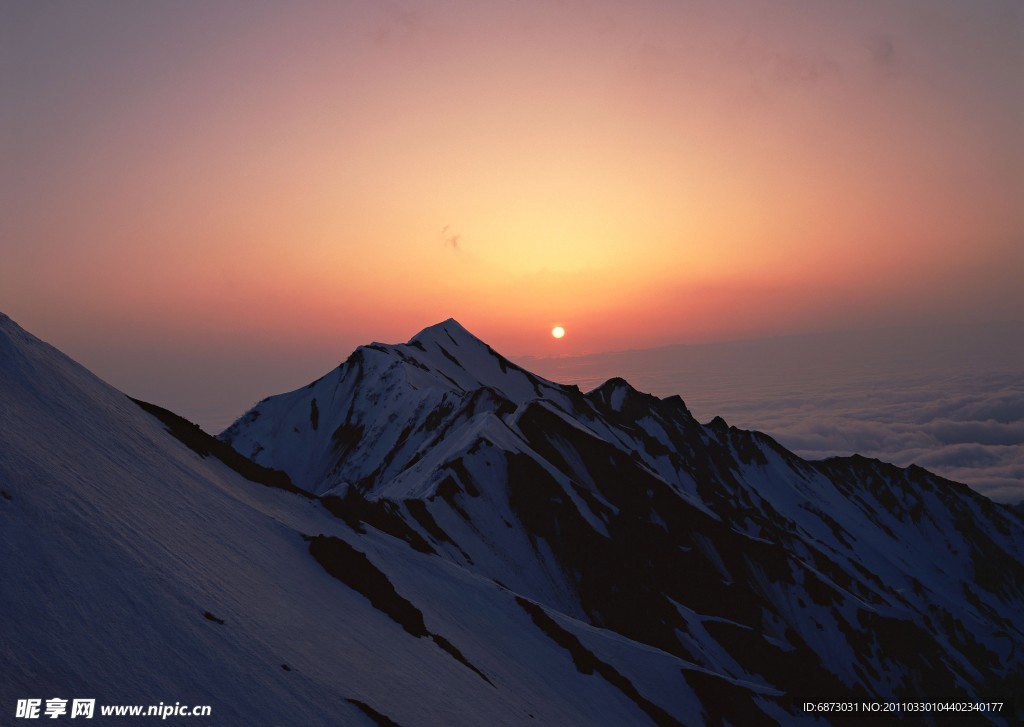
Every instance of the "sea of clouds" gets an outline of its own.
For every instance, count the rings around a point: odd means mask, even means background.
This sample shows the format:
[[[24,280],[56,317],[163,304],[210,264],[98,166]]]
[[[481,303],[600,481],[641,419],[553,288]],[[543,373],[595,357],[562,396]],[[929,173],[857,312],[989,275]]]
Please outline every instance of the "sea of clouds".
[[[1024,500],[1024,323],[1007,323],[937,328],[908,328],[795,336],[752,341],[678,346],[575,357],[536,359],[520,362],[542,376],[589,390],[611,376],[622,376],[637,388],[660,396],[680,394],[695,417],[705,423],[718,414],[737,427],[764,431],[804,458],[814,459],[858,453],[902,466],[915,464],[969,486],[995,500],[1014,503]]]

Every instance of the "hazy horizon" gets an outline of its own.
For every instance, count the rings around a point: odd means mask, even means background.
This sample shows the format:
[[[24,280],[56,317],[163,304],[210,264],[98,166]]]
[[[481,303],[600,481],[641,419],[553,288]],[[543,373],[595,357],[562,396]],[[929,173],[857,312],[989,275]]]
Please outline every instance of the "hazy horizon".
[[[559,383],[575,384],[587,392],[612,377],[622,377],[638,390],[661,397],[679,395],[702,424],[719,415],[730,424],[767,433],[801,456],[810,459],[859,454],[905,466],[916,464],[969,486],[999,502],[1024,501],[1024,322],[1011,321],[968,326],[894,327],[826,332],[556,357],[507,356],[517,364]],[[129,395],[163,406],[217,434],[264,398],[304,387],[345,360],[355,347],[298,359],[288,351],[275,361],[247,362],[248,352],[220,349],[209,360],[199,356],[188,366],[164,366],[152,353],[115,363],[98,357],[97,349],[75,350],[49,340],[102,378]],[[384,341],[379,338],[363,342],[402,343],[409,339]]]

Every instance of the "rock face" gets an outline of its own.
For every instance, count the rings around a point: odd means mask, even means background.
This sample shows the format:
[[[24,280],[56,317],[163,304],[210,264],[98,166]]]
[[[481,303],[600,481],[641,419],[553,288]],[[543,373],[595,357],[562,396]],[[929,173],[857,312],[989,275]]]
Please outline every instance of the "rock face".
[[[220,436],[262,465],[287,471],[299,487],[338,498],[364,520],[554,611],[674,656],[709,720],[739,723],[769,702],[795,716],[805,700],[922,701],[1009,701],[1020,692],[1024,639],[1024,524],[1018,512],[918,468],[903,469],[857,456],[805,462],[763,434],[731,428],[719,418],[704,426],[693,419],[680,398],[657,399],[615,378],[587,394],[540,378],[510,363],[452,319],[423,331],[407,344],[363,346],[336,370],[299,391],[266,399]],[[319,428],[309,426],[313,402],[319,402]]]
[[[901,469],[859,456],[806,463],[762,434],[694,420],[679,397],[656,399],[615,378],[588,394],[541,379],[509,362],[451,320],[425,330],[405,345],[364,345],[337,369],[301,390],[263,400],[216,440],[169,411],[131,400],[0,314],[0,639],[5,675],[0,687],[0,722],[12,721],[17,699],[97,698],[97,706],[169,703],[211,705],[216,724],[685,724],[864,724],[864,714],[803,712],[803,702],[1003,702],[1002,711],[956,714],[957,724],[1015,724],[1020,714],[1024,649],[1024,520],[1019,512],[917,468]],[[942,724],[946,715],[913,714],[912,723]]]

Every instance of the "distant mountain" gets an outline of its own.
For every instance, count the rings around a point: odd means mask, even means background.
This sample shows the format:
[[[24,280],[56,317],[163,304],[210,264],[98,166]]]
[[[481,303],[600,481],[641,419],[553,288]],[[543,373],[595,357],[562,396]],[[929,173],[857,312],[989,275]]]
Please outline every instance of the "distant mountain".
[[[588,393],[544,380],[512,364],[451,320],[425,330],[406,344],[361,346],[343,365],[303,389],[264,400],[216,439],[169,411],[131,400],[0,314],[0,655],[0,723],[12,722],[19,698],[96,698],[99,705],[211,704],[210,725],[863,724],[864,714],[804,712],[804,702],[1004,702],[1002,711],[956,714],[956,724],[1011,724],[1020,716],[1024,649],[1024,519],[1019,512],[917,468],[903,469],[857,457],[806,463],[761,434],[693,420],[680,397],[657,399],[614,379]],[[945,723],[935,712],[913,714],[911,723]]]

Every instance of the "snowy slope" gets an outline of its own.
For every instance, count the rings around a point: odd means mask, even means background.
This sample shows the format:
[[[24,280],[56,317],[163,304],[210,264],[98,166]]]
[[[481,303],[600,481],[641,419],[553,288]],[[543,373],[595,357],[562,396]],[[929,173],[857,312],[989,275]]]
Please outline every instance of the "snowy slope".
[[[400,538],[336,515],[338,504],[248,480],[220,461],[198,431],[184,435],[191,448],[167,431],[173,415],[157,418],[6,318],[0,316],[0,595],[1,723],[11,723],[18,698],[96,698],[99,704],[210,704],[214,715],[203,723],[222,725],[373,725],[376,712],[402,725],[479,724],[702,724],[699,681],[742,696],[762,714],[782,715],[773,690],[760,683],[740,684],[701,665],[564,614],[447,559],[415,549]]]
[[[794,720],[808,699],[1007,701],[1020,692],[1024,650],[1024,524],[1019,513],[915,467],[903,469],[858,457],[806,463],[762,434],[730,428],[721,418],[701,426],[678,397],[656,399],[615,378],[587,394],[546,381],[509,363],[451,319],[417,335],[407,344],[362,346],[341,367],[303,389],[264,400],[220,436],[262,465],[281,469],[336,510],[581,622],[657,649],[716,674],[709,683],[687,670],[687,685],[700,697],[708,719],[742,722],[752,714],[764,717],[765,694]],[[966,715],[964,721],[1000,721],[1000,716]],[[723,676],[747,691],[723,689]]]
[[[275,467],[286,471],[297,484],[318,494],[372,477],[398,488],[390,475],[407,471],[410,460],[417,460],[438,445],[458,449],[465,440],[471,440],[482,430],[504,429],[492,412],[540,397],[565,402],[577,389],[547,382],[508,362],[452,319],[423,331],[406,344],[394,346],[375,343],[358,348],[343,365],[301,390],[265,399],[224,433],[223,438],[258,463],[275,462]],[[396,496],[426,493],[417,476],[402,482],[407,489],[391,493]]]
[[[616,379],[588,394],[540,379],[512,365],[451,320],[426,330],[407,345],[362,347],[342,367],[302,390],[266,400],[224,435],[263,466],[259,468],[169,412],[139,405],[0,315],[0,660],[0,725],[13,721],[15,702],[25,698],[96,698],[99,704],[211,704],[215,725],[493,724],[843,724],[843,718],[804,715],[802,701],[829,699],[1006,701],[1003,715],[957,715],[956,724],[1007,724],[1020,687],[1024,528],[1020,514],[916,468],[903,470],[862,458],[805,463],[762,435],[694,421],[678,397],[658,401]]]

